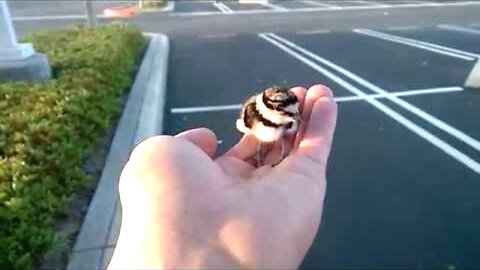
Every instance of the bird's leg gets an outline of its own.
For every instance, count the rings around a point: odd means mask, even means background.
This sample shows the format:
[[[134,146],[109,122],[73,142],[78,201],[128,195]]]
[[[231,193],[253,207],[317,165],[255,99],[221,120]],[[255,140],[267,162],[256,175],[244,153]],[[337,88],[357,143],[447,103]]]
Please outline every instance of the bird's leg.
[[[256,155],[255,157],[256,165],[257,167],[261,167],[263,164],[263,158],[264,152],[263,154],[264,147],[265,147],[263,142],[259,141],[257,145],[256,151]]]
[[[288,155],[287,151],[286,138],[287,140],[286,136],[282,136],[280,139],[280,144],[281,150],[280,148],[281,154],[280,160],[276,163],[272,165],[275,166],[282,162],[287,156]]]
[[[286,142],[286,138],[284,135],[281,139],[281,160],[280,162],[288,155],[287,153],[286,146],[285,140]]]

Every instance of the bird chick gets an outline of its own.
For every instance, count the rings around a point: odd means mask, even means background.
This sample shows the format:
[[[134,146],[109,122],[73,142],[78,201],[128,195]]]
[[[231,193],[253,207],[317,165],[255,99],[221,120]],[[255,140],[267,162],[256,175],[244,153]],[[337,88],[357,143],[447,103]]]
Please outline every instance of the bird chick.
[[[257,166],[262,166],[264,156],[264,152],[266,145],[271,144],[277,141],[281,140],[281,156],[282,160],[286,157],[285,140],[286,135],[296,133],[300,122],[299,101],[296,95],[291,90],[274,86],[265,90],[261,93],[250,97],[243,105],[240,113],[240,117],[236,122],[236,126],[239,131],[246,134],[253,134],[259,141],[259,145],[257,148],[256,158]]]

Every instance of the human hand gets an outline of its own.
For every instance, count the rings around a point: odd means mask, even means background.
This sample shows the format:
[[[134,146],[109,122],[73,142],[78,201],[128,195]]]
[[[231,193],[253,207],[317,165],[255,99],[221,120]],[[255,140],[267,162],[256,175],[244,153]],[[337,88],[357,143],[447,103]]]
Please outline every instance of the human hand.
[[[337,108],[331,92],[328,88],[318,85],[307,90],[299,87],[292,89],[303,104],[302,115],[304,121],[296,138],[291,139],[292,151],[279,165],[255,168],[248,160],[255,155],[257,140],[249,135],[242,138],[239,143],[222,156],[213,160],[218,142],[215,135],[207,129],[194,129],[175,136],[160,136],[148,139],[135,148],[121,175],[119,187],[122,206],[122,225],[116,248],[109,269],[219,268],[223,269],[240,268],[291,269],[298,267],[312,243],[320,224],[326,187],[326,167],[336,122]],[[266,160],[277,160],[274,149]]]

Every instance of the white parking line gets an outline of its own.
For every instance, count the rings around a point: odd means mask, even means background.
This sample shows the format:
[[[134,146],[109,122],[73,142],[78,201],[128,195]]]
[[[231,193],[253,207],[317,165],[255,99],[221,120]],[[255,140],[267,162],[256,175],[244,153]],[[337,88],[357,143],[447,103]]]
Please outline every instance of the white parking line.
[[[461,141],[478,151],[480,151],[480,142],[466,134],[442,121],[441,120],[413,105],[394,96],[388,97],[388,99],[393,102],[414,114]],[[308,55],[312,58],[326,65],[340,73],[350,78],[354,81],[362,85],[379,94],[388,94],[388,92],[373,84],[353,73],[321,57],[298,46],[287,40],[272,34],[273,37],[278,39],[285,43],[286,43],[299,50]]]
[[[356,87],[311,60],[313,59],[344,75],[350,79],[380,94],[388,94],[388,92],[372,84],[343,68],[338,66],[327,60],[293,43],[272,33],[266,34],[259,34],[259,36],[295,58],[328,77],[351,92],[361,97],[366,101],[415,133],[474,171],[480,174],[480,163],[479,163],[439,138],[387,106],[375,99],[371,97]],[[397,97],[391,95],[386,97],[389,101],[393,102],[427,121],[431,124],[468,144],[478,150],[480,149],[480,143],[469,136],[407,102],[402,100]]]
[[[238,35],[234,34],[211,34],[209,35],[199,35],[198,38],[201,39],[215,39],[228,38],[232,38]]]
[[[410,3],[415,4],[419,3],[417,4],[429,3],[433,3],[428,1],[422,1],[424,0],[420,1],[415,1],[411,0],[413,1],[404,1],[406,2],[410,4]]]
[[[411,4],[400,4],[392,5],[388,7],[376,6],[352,6],[338,7],[332,6],[329,2],[330,7],[306,8],[289,9],[288,12],[298,13],[309,12],[320,12],[336,10],[340,11],[355,10],[362,10],[385,9],[385,8],[392,9],[398,9],[428,7],[428,5],[425,5],[421,2]],[[213,15],[229,15],[229,13],[207,12],[196,12],[192,13],[184,12],[179,13],[175,12],[173,13],[168,13],[168,15],[166,16],[175,17],[206,16]],[[480,5],[480,1],[477,2],[473,1],[463,1],[462,2],[446,3],[440,4],[438,5],[444,7],[457,6],[461,6]],[[241,10],[235,11],[235,14],[264,14],[276,12],[280,11],[268,9],[270,10]]]
[[[213,3],[212,3],[215,7],[221,11],[222,13],[229,14],[233,13],[233,10],[231,9],[223,3],[219,2],[215,2]]]
[[[358,0],[354,1],[349,1],[347,2],[352,2],[366,5],[375,6],[386,7],[390,7],[391,5],[386,4],[373,1],[367,0]]]
[[[411,96],[434,94],[442,93],[455,92],[463,91],[465,89],[462,87],[454,86],[456,87],[433,88],[429,89],[410,90],[408,91],[392,92],[388,92],[388,94],[373,94],[367,95],[373,98],[378,99],[389,98],[392,96],[396,97]],[[339,97],[334,99],[338,102],[353,101],[363,100],[365,99],[359,96],[353,96],[349,97]]]
[[[464,88],[457,86],[453,87],[433,88],[427,89],[412,90],[395,92],[390,92],[387,94],[373,94],[367,95],[370,97],[376,99],[380,99],[389,97],[390,95],[399,97],[406,96],[411,96],[433,94],[464,91]],[[238,110],[241,108],[241,104],[233,104],[231,105],[205,106],[189,107],[172,108],[171,111],[172,114],[182,114],[191,113],[208,112],[221,111]],[[360,96],[348,96],[346,97],[339,97],[335,98],[336,103],[337,102],[364,101],[365,99]]]
[[[416,40],[384,33],[367,29],[354,29],[353,32],[377,38],[418,48],[433,52],[444,55],[469,61],[474,61],[478,55],[468,52],[463,51],[426,42]]]
[[[312,0],[314,1],[304,0],[306,1],[301,1],[301,2],[312,5],[313,6],[325,7],[331,9],[342,9],[342,7],[340,6],[334,5],[330,3],[322,3]]]
[[[470,34],[474,34],[478,35],[480,34],[480,30],[464,27],[452,25],[442,24],[444,25],[437,25],[437,28],[444,30],[447,30],[461,32]]]
[[[188,107],[173,108],[169,111],[173,114],[180,114],[193,113],[206,112],[223,111],[234,110],[238,110],[241,108],[242,104],[231,104],[233,105],[228,105],[208,106]]]
[[[331,33],[331,30],[327,29],[319,29],[315,30],[306,30],[294,32],[298,35],[307,35],[324,34]]]
[[[290,10],[286,8],[281,6],[275,5],[267,1],[268,2],[262,2],[258,3],[266,7],[276,11],[286,11]]]
[[[388,27],[387,30],[392,31],[399,31],[416,30],[420,28],[417,26],[399,26],[397,27]]]

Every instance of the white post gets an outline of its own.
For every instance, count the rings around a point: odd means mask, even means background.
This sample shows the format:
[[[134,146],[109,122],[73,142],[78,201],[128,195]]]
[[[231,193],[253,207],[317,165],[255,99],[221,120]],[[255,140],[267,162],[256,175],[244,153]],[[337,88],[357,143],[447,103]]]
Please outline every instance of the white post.
[[[22,60],[31,56],[34,54],[34,50],[32,44],[18,44],[16,35],[13,26],[8,7],[6,1],[0,1],[0,62],[3,61]]]
[[[97,23],[96,16],[93,6],[93,4],[92,0],[85,0],[85,10],[86,10],[88,26],[91,27],[96,27]]]

